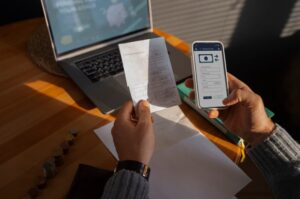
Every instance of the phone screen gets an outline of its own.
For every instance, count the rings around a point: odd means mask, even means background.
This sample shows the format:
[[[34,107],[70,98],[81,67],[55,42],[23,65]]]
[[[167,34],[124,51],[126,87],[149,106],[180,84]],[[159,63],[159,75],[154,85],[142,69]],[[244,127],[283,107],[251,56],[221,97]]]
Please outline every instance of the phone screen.
[[[209,42],[205,43],[197,42],[193,44],[193,55],[195,68],[197,88],[196,94],[199,105],[203,108],[224,107],[222,101],[227,97],[228,93],[227,86],[226,65],[223,47],[222,43],[214,42]]]

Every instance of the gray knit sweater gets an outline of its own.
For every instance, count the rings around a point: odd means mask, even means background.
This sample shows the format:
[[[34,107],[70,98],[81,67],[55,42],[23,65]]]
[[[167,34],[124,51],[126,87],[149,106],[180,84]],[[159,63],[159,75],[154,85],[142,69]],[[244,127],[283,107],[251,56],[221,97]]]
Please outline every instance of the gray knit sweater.
[[[247,149],[247,153],[263,174],[270,186],[276,198],[281,199],[300,199],[300,147],[298,143],[290,137],[290,136],[283,128],[277,125],[272,134],[272,135],[263,142],[255,147]],[[149,189],[149,183],[141,176],[133,171],[122,170],[113,175],[107,183],[103,194],[102,199],[145,199],[148,197]]]

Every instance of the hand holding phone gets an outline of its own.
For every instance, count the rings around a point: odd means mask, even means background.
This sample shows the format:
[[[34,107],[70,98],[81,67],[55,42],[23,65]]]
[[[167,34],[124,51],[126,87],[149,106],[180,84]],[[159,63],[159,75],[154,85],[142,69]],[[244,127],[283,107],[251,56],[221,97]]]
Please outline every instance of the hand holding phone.
[[[222,43],[218,41],[195,41],[192,45],[193,76],[194,80],[195,90],[196,103],[199,108],[224,108],[223,100],[228,97],[228,88],[226,63],[225,58],[224,47]]]

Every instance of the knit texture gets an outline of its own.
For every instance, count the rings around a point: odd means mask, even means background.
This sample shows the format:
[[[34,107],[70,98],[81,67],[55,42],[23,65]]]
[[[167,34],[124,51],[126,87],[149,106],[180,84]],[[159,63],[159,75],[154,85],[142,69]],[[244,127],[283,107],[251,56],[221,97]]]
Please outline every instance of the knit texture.
[[[133,171],[125,170],[120,170],[111,177],[106,184],[102,197],[102,199],[145,199],[148,197],[149,191],[149,184],[147,180],[139,174]]]
[[[275,197],[279,199],[289,199],[300,198],[300,147],[298,143],[280,126],[276,123],[276,127],[273,132],[271,136],[267,138],[264,142],[252,148],[247,149],[247,153],[252,160],[261,171],[265,177],[271,188],[273,192]]]

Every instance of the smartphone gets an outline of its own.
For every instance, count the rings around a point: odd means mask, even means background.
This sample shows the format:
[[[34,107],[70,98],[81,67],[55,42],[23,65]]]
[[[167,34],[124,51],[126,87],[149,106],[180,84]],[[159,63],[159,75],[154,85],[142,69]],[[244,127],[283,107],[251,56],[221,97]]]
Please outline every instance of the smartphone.
[[[224,104],[222,102],[228,95],[228,88],[227,73],[225,55],[224,50],[224,46],[221,42],[217,41],[195,41],[192,45],[192,52],[193,72],[194,84],[196,99],[196,103],[199,108],[216,108],[220,109],[225,108]]]

